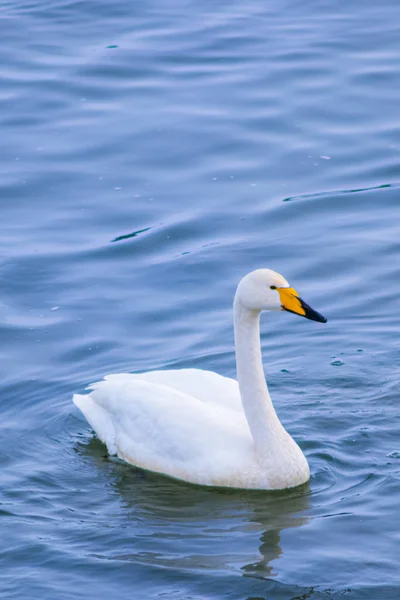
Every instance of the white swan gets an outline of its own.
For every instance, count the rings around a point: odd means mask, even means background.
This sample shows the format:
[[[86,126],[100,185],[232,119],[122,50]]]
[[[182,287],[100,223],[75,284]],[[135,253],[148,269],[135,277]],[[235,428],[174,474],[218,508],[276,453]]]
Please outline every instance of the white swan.
[[[234,300],[234,323],[238,382],[209,371],[190,369],[148,372],[141,374],[114,374],[91,386],[89,395],[74,395],[73,400],[109,451],[135,466],[189,482],[203,485],[255,489],[279,489],[296,486],[307,481],[310,475],[308,463],[299,447],[283,427],[274,409],[267,387],[263,371],[260,341],[259,321],[261,310],[286,310],[320,322],[326,322],[325,318],[307,305],[281,275],[268,269],[260,269],[246,275],[239,283]]]

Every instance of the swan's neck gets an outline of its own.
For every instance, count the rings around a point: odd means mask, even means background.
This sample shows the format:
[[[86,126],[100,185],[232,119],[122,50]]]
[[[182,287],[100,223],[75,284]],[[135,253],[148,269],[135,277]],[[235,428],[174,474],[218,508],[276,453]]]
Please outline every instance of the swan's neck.
[[[274,409],[268,390],[263,370],[260,337],[260,312],[247,309],[236,294],[234,304],[234,322],[237,370],[237,374],[241,398],[246,418],[257,449],[261,450],[267,446],[271,449],[276,434],[283,429]]]

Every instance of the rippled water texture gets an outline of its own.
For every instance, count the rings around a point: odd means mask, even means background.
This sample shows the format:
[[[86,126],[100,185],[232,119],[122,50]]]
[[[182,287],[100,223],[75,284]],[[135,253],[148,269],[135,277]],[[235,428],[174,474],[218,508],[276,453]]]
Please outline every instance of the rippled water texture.
[[[399,550],[400,439],[399,376],[400,218],[399,187],[400,7],[398,2],[280,1],[218,2],[184,0],[133,2],[0,1],[1,52],[0,71],[0,277],[1,393],[0,416],[0,597],[8,599],[211,599],[318,600],[328,598],[396,600],[400,597]],[[281,313],[263,316],[262,341],[266,373],[279,416],[306,453],[313,474],[308,486],[280,493],[250,493],[203,489],[142,472],[106,457],[105,450],[71,402],[71,394],[110,372],[193,366],[235,376],[231,308],[236,283],[245,272],[264,265],[282,272],[310,304],[329,318],[324,326]]]

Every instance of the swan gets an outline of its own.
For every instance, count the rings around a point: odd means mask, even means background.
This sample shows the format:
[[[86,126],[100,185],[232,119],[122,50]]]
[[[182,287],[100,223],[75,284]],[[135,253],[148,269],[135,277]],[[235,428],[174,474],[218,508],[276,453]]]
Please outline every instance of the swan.
[[[298,294],[280,274],[268,269],[258,269],[248,274],[239,282],[233,303],[237,375],[238,381],[213,372],[194,368],[176,370],[154,371],[138,374],[112,374],[89,387],[90,393],[85,395],[74,394],[73,400],[110,453],[137,467],[199,485],[249,489],[282,489],[296,486],[306,482],[310,476],[308,463],[300,448],[282,425],[274,409],[263,372],[259,324],[261,310],[287,311],[324,324],[327,320],[303,301]]]

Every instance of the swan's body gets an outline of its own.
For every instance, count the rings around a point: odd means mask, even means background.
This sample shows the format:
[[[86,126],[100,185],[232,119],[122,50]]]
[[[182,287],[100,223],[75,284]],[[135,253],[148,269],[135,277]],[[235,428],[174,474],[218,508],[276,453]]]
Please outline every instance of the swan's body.
[[[307,481],[310,474],[308,464],[301,450],[281,424],[275,412],[266,384],[262,367],[259,328],[260,310],[289,310],[315,320],[326,320],[301,301],[297,294],[280,275],[268,270],[258,270],[246,276],[239,284],[234,303],[235,336],[238,382],[209,371],[189,369],[130,374],[109,375],[102,381],[91,386],[89,395],[74,395],[74,401],[110,452],[136,466],[190,482],[205,485],[257,489],[279,489],[296,486]]]

